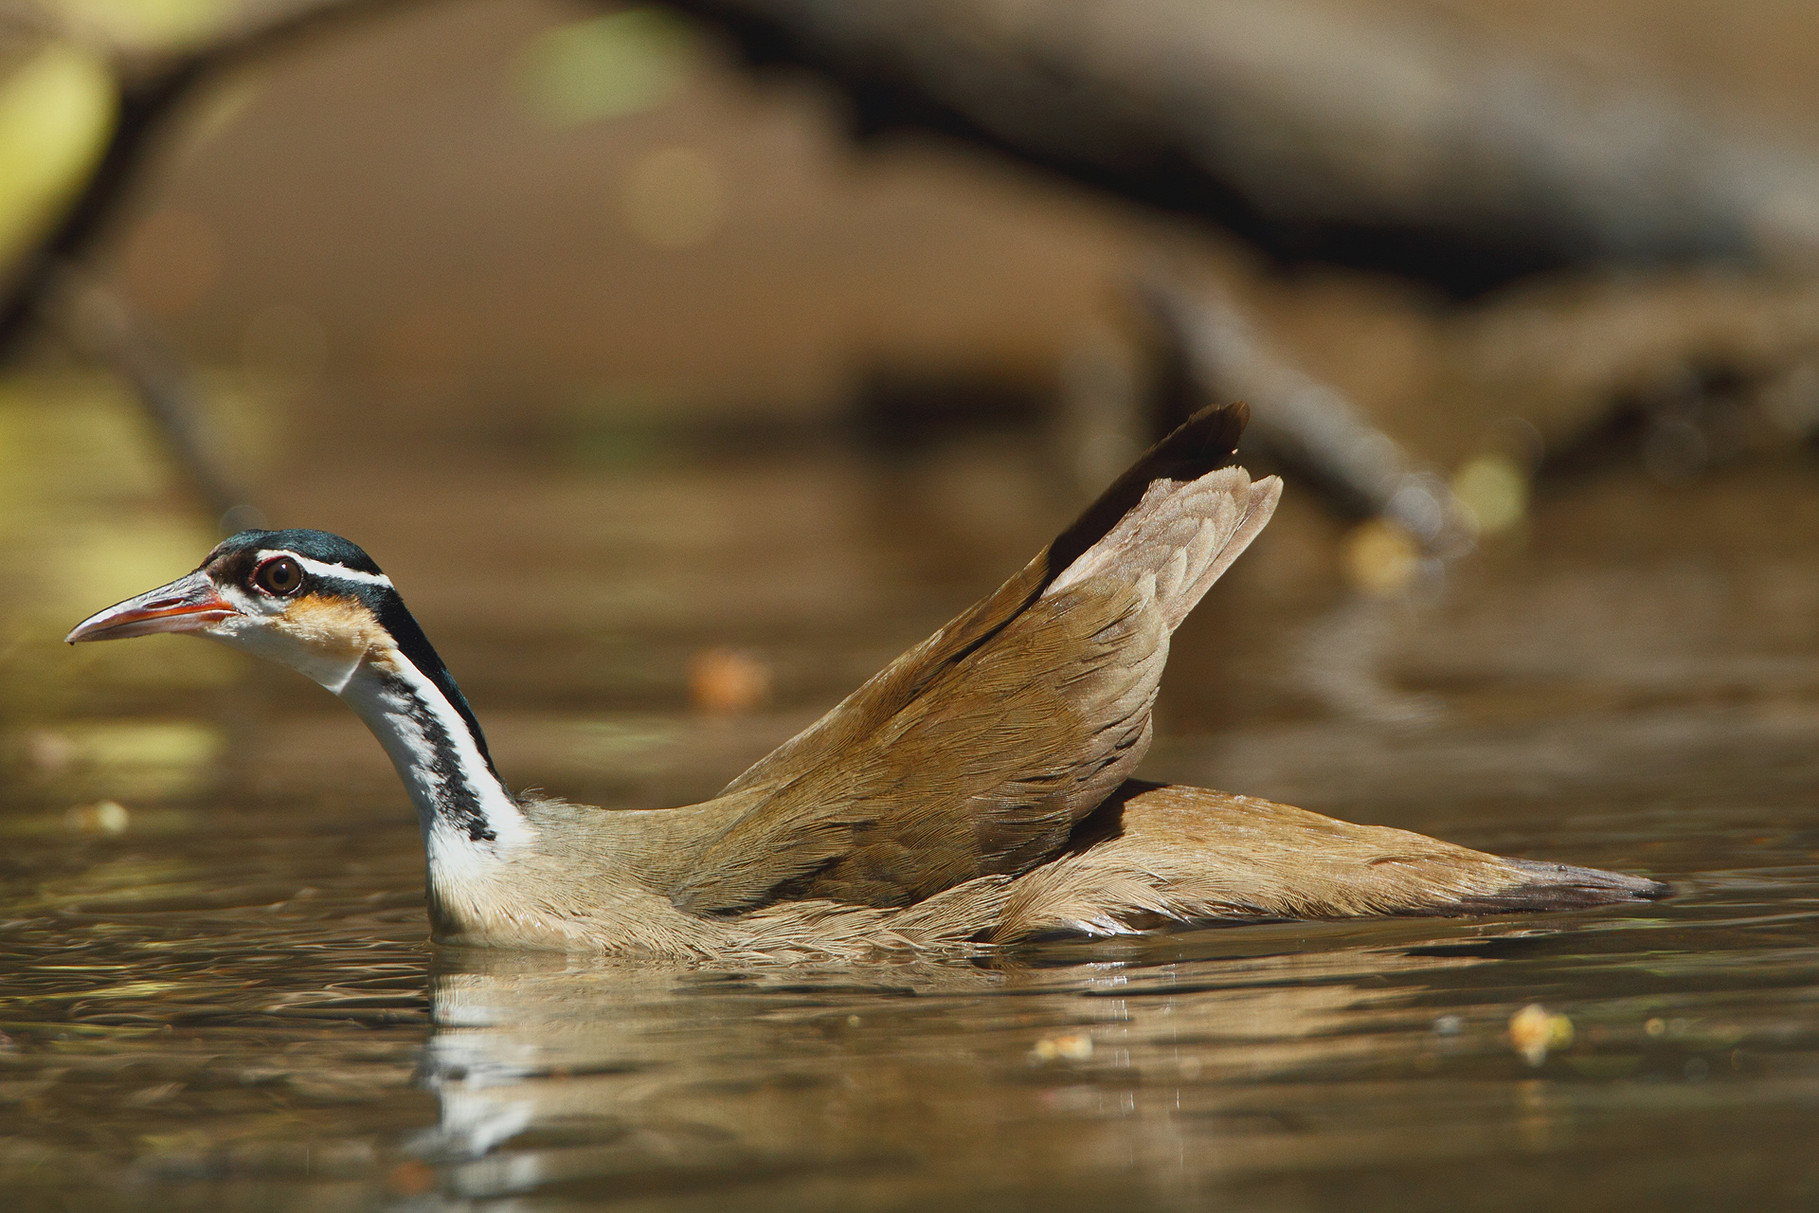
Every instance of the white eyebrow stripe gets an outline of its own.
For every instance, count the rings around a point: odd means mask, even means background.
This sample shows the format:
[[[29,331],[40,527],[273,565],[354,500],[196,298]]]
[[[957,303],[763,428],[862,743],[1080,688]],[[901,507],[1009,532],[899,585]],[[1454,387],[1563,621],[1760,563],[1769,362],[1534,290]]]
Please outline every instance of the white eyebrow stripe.
[[[261,550],[256,555],[260,559],[276,556],[284,556],[294,560],[306,571],[324,577],[380,586],[389,589],[394,588],[388,577],[382,574],[369,573],[319,561],[286,550]]]

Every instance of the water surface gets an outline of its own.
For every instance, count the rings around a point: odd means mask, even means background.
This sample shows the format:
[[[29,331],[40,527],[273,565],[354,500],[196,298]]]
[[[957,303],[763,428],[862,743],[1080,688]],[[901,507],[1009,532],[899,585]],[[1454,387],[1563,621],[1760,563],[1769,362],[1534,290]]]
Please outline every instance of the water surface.
[[[1216,784],[1516,854],[1643,871],[1676,883],[1674,899],[1641,907],[1503,920],[1253,925],[940,964],[900,956],[857,967],[721,968],[434,950],[425,941],[416,828],[375,744],[326,696],[293,677],[175,638],[66,651],[54,641],[81,614],[192,566],[209,537],[156,482],[95,475],[76,494],[14,477],[1,585],[5,788],[0,808],[0,1181],[9,1209],[1203,1209],[1815,1208],[1819,1200],[1819,625],[1819,482],[1793,464],[1672,490],[1613,472],[1550,488],[1525,541],[1462,565],[1444,591],[1409,603],[1350,602],[1329,574],[1333,525],[1293,504],[1178,642],[1148,775]],[[504,467],[431,452],[380,487],[327,463],[280,494],[284,518],[352,532],[386,564],[475,702],[507,779],[603,804],[667,804],[705,795],[1022,559],[1067,510],[1015,454],[975,450],[885,467],[854,452],[618,467]],[[773,673],[773,699],[746,716],[707,717],[688,706],[689,657],[721,643],[756,653]],[[1510,1018],[1537,1002],[1572,1025],[1542,1057],[1517,1050]]]

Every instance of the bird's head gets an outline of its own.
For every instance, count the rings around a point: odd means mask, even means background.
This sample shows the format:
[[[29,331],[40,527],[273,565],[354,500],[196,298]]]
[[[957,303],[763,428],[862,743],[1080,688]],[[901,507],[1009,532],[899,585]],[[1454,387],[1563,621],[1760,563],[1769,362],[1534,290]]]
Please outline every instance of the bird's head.
[[[99,612],[75,627],[65,639],[70,643],[166,633],[191,633],[214,639],[292,667],[339,694],[364,660],[387,662],[409,657],[406,648],[422,637],[386,576],[360,547],[327,531],[294,530],[240,532],[218,545],[194,572]]]

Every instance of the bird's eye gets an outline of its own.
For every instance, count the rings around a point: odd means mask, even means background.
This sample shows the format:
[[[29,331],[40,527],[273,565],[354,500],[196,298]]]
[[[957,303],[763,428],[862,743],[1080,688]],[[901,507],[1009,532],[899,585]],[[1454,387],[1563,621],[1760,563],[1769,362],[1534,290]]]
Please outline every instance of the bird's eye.
[[[280,557],[263,562],[254,573],[253,582],[259,589],[276,596],[289,596],[299,589],[303,580],[303,572],[297,561],[287,557]]]

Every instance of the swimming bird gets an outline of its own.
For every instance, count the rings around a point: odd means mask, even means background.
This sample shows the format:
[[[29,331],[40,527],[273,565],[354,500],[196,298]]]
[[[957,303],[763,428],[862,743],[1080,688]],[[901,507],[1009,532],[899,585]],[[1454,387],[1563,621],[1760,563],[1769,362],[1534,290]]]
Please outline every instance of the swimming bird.
[[[1248,411],[1236,404],[1201,411],[1142,457],[1029,564],[701,805],[649,810],[606,810],[510,792],[498,774],[473,711],[386,574],[359,546],[316,530],[243,531],[219,544],[193,573],[93,615],[69,633],[69,642],[191,632],[293,667],[345,700],[383,744],[415,804],[426,848],[428,905],[436,938],[451,942],[690,957],[753,955],[863,956],[885,949],[970,950],[1064,934],[1115,935],[1171,924],[1388,915],[1470,915],[1580,907],[1658,897],[1667,886],[1619,873],[1491,855],[1393,828],[1354,824],[1245,795],[1133,779],[1152,737],[1151,713],[1174,629],[1269,521],[1283,487],[1275,476],[1254,480],[1232,460]]]

